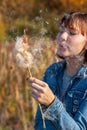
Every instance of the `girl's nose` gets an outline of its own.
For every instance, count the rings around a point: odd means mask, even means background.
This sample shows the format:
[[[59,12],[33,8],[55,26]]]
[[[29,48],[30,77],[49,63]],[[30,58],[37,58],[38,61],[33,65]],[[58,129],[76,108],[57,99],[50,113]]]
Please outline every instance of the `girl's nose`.
[[[68,37],[68,33],[65,31],[66,32],[62,32],[60,36],[61,41],[66,41]]]

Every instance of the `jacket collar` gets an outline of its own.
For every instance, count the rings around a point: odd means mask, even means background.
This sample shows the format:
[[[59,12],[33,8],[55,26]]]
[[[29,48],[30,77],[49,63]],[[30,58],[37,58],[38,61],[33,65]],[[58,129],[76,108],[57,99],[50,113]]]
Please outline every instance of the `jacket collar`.
[[[77,72],[76,77],[80,77],[81,78],[82,77],[83,78],[87,77],[87,65],[85,64],[83,64],[80,70]]]
[[[78,71],[74,77],[75,78],[83,78],[87,77],[87,64],[83,64],[79,71]],[[66,61],[62,61],[62,66],[61,66],[63,70],[64,70],[64,69],[66,65]],[[61,72],[61,69],[60,70]]]

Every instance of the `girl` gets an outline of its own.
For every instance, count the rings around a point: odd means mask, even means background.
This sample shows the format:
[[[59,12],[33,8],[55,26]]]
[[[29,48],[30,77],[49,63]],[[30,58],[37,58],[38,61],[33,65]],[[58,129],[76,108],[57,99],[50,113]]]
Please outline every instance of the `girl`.
[[[57,55],[62,58],[64,59],[64,60],[60,62],[54,63],[48,67],[44,75],[43,80],[44,81],[41,81],[35,78],[30,78],[28,79],[31,87],[31,91],[32,95],[38,102],[42,104],[42,109],[44,114],[46,125],[46,129],[44,130],[87,130],[87,13],[76,12],[74,13],[70,13],[64,16],[61,21],[59,31],[57,38],[58,48]],[[35,130],[43,130],[42,118],[40,110],[38,108],[35,120]]]

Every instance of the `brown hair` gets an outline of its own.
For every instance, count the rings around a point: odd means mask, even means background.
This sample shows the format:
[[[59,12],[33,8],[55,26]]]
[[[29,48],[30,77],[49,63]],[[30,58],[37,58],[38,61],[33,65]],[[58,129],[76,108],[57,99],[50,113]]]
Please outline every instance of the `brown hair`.
[[[62,19],[60,25],[70,29],[74,29],[80,31],[82,35],[86,36],[87,38],[87,13],[76,12],[72,12],[70,13],[66,13]],[[87,50],[85,53],[85,58],[84,62],[87,63]]]

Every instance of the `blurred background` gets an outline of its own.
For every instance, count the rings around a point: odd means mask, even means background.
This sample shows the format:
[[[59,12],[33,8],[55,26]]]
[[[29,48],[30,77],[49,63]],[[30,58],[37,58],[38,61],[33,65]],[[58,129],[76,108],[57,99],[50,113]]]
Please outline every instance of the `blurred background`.
[[[26,81],[27,75],[28,77],[27,70],[23,68],[20,68],[16,65],[13,54],[13,51],[17,37],[22,37],[23,35],[24,29],[27,28],[28,30],[29,44],[33,51],[31,53],[33,54],[34,60],[35,61],[32,67],[31,68],[31,72],[33,76],[38,78],[42,80],[45,70],[50,64],[59,60],[56,56],[56,37],[58,32],[59,22],[64,13],[70,12],[77,11],[87,12],[87,0],[25,0],[0,0],[0,130],[34,130],[34,120],[37,106],[37,102],[33,99],[32,99],[28,82]]]

